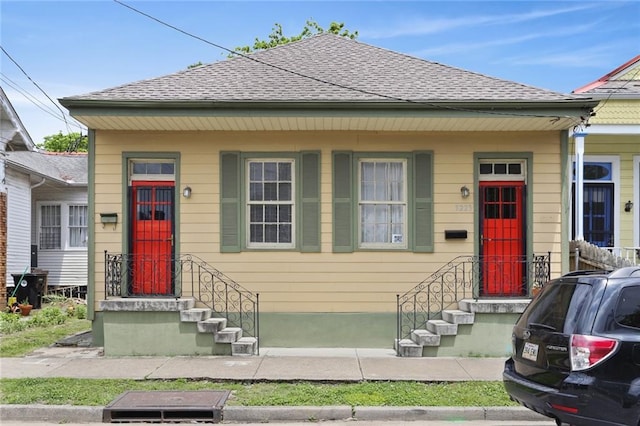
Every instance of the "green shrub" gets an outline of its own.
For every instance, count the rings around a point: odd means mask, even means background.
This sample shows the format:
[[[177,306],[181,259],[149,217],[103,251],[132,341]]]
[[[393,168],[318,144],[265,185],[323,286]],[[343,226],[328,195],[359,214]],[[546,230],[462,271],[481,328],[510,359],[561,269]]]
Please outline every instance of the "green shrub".
[[[5,334],[9,334],[17,332],[26,329],[29,325],[26,321],[22,321],[19,314],[3,312],[0,315],[0,333]]]
[[[79,319],[86,319],[87,317],[87,306],[83,304],[79,304],[75,306],[75,317]]]
[[[54,306],[50,306],[44,308],[32,315],[29,321],[35,326],[46,326],[63,324],[67,320],[67,316],[62,311],[60,308]]]

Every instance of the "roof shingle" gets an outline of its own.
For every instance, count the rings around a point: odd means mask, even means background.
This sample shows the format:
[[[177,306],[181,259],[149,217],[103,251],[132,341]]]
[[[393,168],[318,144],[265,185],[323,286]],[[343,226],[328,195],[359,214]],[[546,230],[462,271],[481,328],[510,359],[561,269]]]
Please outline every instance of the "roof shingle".
[[[574,100],[576,96],[549,91],[448,66],[399,53],[328,33],[319,35],[245,56],[237,57],[156,78],[131,83],[95,92],[66,98],[67,100],[176,102],[184,101],[205,102],[365,102],[384,103],[401,101],[424,102],[540,102]]]

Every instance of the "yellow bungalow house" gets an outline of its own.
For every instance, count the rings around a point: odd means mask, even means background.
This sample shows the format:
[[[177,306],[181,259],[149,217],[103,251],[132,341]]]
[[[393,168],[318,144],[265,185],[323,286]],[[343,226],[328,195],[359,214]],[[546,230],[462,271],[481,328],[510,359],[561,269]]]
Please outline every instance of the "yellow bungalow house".
[[[502,356],[510,351],[510,330],[518,311],[528,303],[533,284],[568,271],[569,201],[569,130],[580,123],[597,103],[581,96],[561,94],[434,63],[330,34],[323,34],[289,44],[168,75],[60,100],[73,116],[90,128],[90,282],[89,299],[95,345],[104,345],[105,355],[254,354],[262,347],[395,347],[401,356],[485,354]]]
[[[616,254],[637,264],[640,253],[640,74],[640,54],[595,81],[575,90],[574,94],[581,94],[600,101],[594,111],[595,115],[589,120],[589,126],[584,129],[584,176],[582,196],[583,208],[582,223],[574,220],[573,233],[574,237],[578,224],[584,226],[581,233],[585,241],[600,247],[607,247]]]

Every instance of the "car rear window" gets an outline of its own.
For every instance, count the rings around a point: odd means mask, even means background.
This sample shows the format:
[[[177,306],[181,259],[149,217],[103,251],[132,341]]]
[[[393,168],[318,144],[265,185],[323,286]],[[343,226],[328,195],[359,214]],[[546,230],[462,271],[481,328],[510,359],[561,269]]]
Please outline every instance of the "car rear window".
[[[568,334],[573,333],[580,314],[585,310],[584,308],[589,302],[591,291],[591,286],[587,284],[581,284],[574,281],[569,283],[564,282],[551,284],[538,298],[534,299],[519,321],[522,326],[534,323],[545,327],[553,331]]]
[[[638,329],[640,329],[640,286],[635,286],[633,287],[629,287],[622,289],[615,311],[615,319],[618,324]]]

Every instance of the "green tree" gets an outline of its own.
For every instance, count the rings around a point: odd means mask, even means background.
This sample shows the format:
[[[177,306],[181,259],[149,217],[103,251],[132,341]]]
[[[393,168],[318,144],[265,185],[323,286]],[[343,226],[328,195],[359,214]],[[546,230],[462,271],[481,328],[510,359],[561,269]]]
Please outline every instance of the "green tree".
[[[319,25],[315,20],[307,20],[300,34],[289,37],[284,35],[282,25],[278,23],[275,23],[271,33],[266,40],[255,39],[253,46],[240,46],[233,49],[237,52],[245,54],[266,49],[296,41],[326,32],[338,35],[352,39],[355,39],[359,36],[357,31],[352,32],[344,28],[345,23],[332,22],[326,30]],[[229,54],[230,58],[235,54]]]
[[[87,152],[88,148],[88,137],[77,132],[65,134],[60,133],[44,137],[44,142],[36,146],[41,149],[52,152]]]

